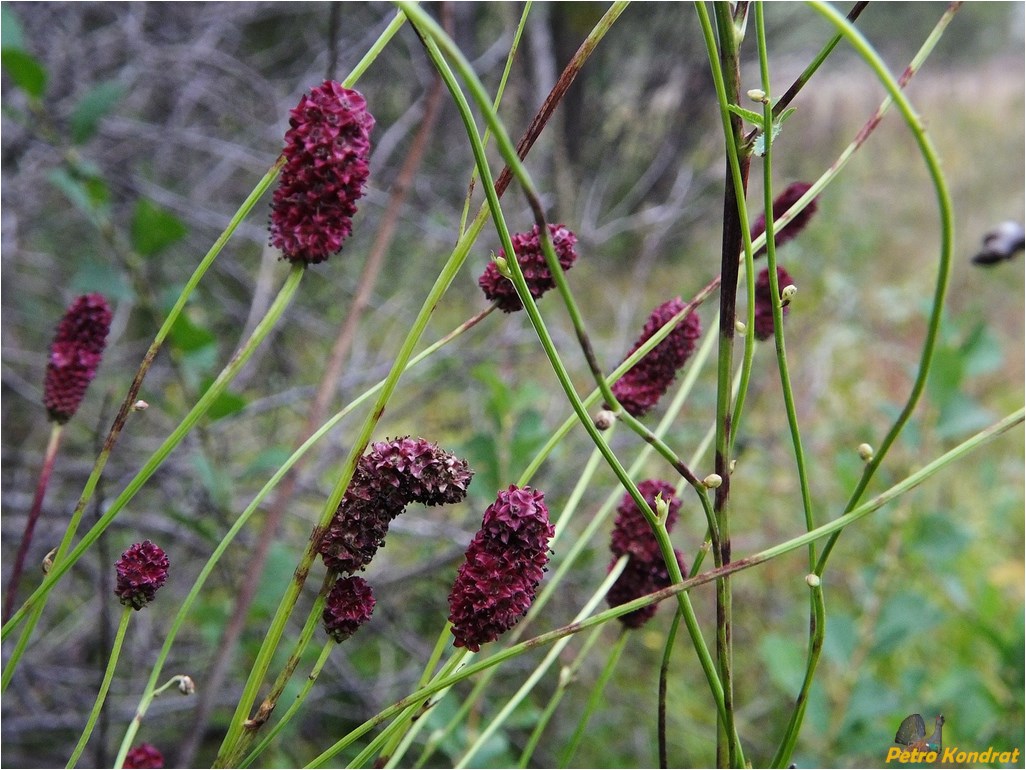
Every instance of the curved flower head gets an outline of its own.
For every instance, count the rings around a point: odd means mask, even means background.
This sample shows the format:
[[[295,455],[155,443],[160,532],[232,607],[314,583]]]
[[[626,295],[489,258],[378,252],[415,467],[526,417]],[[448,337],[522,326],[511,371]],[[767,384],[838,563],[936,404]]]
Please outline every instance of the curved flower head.
[[[65,423],[72,417],[79,407],[100,363],[112,320],[112,313],[104,296],[96,293],[81,296],[70,305],[58,325],[50,350],[44,385],[44,403],[51,419],[61,424]]]
[[[350,573],[364,569],[384,542],[391,521],[403,512],[408,504],[417,502],[428,505],[452,504],[461,501],[465,496],[472,474],[467,463],[424,439],[404,437],[384,442],[375,442],[359,460],[352,479],[329,526],[322,539],[318,550],[327,566],[342,573]]]
[[[123,766],[125,768],[135,768],[139,769],[148,768],[154,768],[158,769],[165,768],[164,759],[160,751],[155,747],[148,743],[142,743],[137,746],[132,748],[127,754]]]
[[[807,225],[818,209],[818,198],[814,198],[808,204],[784,229],[774,232],[774,239],[777,247],[781,246],[796,237]],[[778,219],[796,203],[813,185],[803,182],[793,182],[774,199],[772,210],[774,220]],[[753,240],[764,233],[766,228],[766,215],[764,211],[752,224],[750,233]],[[759,256],[765,253],[767,247],[763,246],[754,256]]]
[[[343,242],[351,233],[351,218],[356,212],[356,202],[364,195],[364,186],[369,174],[370,134],[375,124],[362,94],[328,80],[302,97],[297,107],[290,112],[290,128],[285,134],[284,164],[272,202],[270,236],[271,244],[282,251],[284,258],[295,263],[318,264],[341,250]]]
[[[138,610],[153,600],[156,592],[167,580],[169,564],[168,558],[161,548],[148,540],[130,546],[115,564],[117,576],[115,592],[122,604]]]
[[[360,625],[369,620],[376,602],[371,587],[362,577],[344,577],[337,580],[327,596],[322,617],[325,630],[337,642],[341,642],[350,637]]]
[[[430,506],[458,503],[464,499],[473,474],[466,461],[424,439],[406,436],[386,442],[374,442],[370,451],[365,457],[368,469],[382,477],[387,477],[401,495],[409,502],[416,502]]]
[[[693,310],[657,345],[612,386],[612,392],[625,410],[634,417],[641,417],[653,407],[672,384],[677,372],[693,353],[697,340],[701,335],[701,324],[699,316]],[[687,306],[678,296],[662,304],[653,311],[645,325],[640,337],[625,357],[629,357],[668,321]]]
[[[768,268],[762,271],[756,280],[755,289],[754,333],[756,338],[761,341],[774,336],[774,329],[772,295],[769,272]],[[785,286],[794,283],[784,268],[777,266],[778,289],[782,291]],[[787,315],[790,310],[789,304],[782,307],[782,314]]]
[[[533,298],[537,299],[556,285],[549,268],[542,249],[539,229],[536,224],[530,232],[511,235],[511,241],[526,282]],[[488,301],[495,301],[502,311],[509,313],[521,310],[523,305],[511,281],[501,275],[494,261],[488,264],[478,283]],[[563,225],[549,224],[549,230],[555,253],[564,272],[570,269],[577,258],[575,247],[577,236]],[[505,250],[500,250],[499,255],[506,258]]]
[[[449,597],[450,617],[455,646],[477,652],[481,645],[493,641],[516,624],[530,607],[548,561],[548,542],[554,534],[542,492],[530,488],[511,485],[507,490],[498,492],[496,501],[486,509],[481,527],[468,548]]]
[[[610,549],[615,556],[630,555],[633,559],[649,562],[662,562],[661,552],[657,541],[647,520],[630,495],[626,492],[617,510],[617,516],[611,536]],[[661,480],[651,479],[637,484],[639,492],[652,509],[656,511],[656,498],[661,497],[668,505],[667,519],[665,523],[667,531],[671,531],[678,518],[682,501],[676,496],[673,485]]]
[[[615,607],[667,587],[671,584],[670,575],[662,559],[651,561],[633,558],[629,558],[623,571],[609,590],[606,597],[610,607]],[[658,604],[650,604],[618,618],[628,628],[639,628],[655,615]],[[682,573],[686,574],[686,568],[683,556],[678,549],[675,554]],[[619,557],[614,555],[609,567],[610,571],[617,562]]]

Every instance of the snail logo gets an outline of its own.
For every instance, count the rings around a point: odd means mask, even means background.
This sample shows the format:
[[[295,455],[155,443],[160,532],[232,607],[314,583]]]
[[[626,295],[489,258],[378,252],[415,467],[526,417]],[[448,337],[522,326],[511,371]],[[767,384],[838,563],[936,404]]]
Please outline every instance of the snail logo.
[[[926,727],[923,717],[919,714],[911,714],[903,720],[895,736],[894,742],[905,746],[912,751],[939,753],[942,751],[942,729],[945,722],[943,715],[938,715],[935,720],[934,732],[926,738]]]

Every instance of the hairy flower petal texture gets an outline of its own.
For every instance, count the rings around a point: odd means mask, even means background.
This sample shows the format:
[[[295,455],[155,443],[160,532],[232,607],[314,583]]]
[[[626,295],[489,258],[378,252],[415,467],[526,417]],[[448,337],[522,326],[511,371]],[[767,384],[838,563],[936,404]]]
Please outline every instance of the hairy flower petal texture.
[[[694,351],[697,339],[701,336],[701,324],[699,316],[693,310],[657,345],[617,381],[612,387],[612,391],[623,408],[634,417],[641,417],[655,406],[671,385],[677,373]],[[635,352],[667,322],[687,306],[678,296],[662,304],[653,311],[645,325],[642,334],[625,358]]]
[[[363,578],[350,576],[338,579],[327,596],[322,617],[325,630],[336,642],[341,642],[348,638],[364,623],[369,620],[376,602],[371,587]]]
[[[818,198],[814,198],[809,203],[797,216],[781,230],[774,230],[775,245],[779,247],[798,236],[816,213],[818,206]],[[803,182],[793,182],[774,199],[772,210],[774,220],[778,219],[792,207],[813,185]],[[766,215],[764,211],[752,224],[750,233],[752,240],[763,234],[766,228]],[[764,246],[754,254],[758,256],[766,252],[766,247]]]
[[[765,340],[774,336],[773,303],[769,271],[765,268],[756,279],[755,290],[754,333],[757,340]],[[782,289],[793,282],[789,275],[783,268],[778,266],[777,270],[778,290]],[[786,304],[782,309],[782,315],[788,315],[790,307]]]
[[[59,323],[51,346],[46,371],[44,387],[44,404],[52,420],[62,424],[68,421],[78,409],[101,361],[112,319],[112,313],[106,299],[100,294],[94,293],[79,297],[67,310]]]
[[[550,271],[542,248],[539,229],[536,224],[530,232],[511,235],[512,244],[531,295],[536,300],[556,284]],[[512,282],[503,276],[494,261],[488,264],[478,283],[488,301],[494,301],[502,311],[509,313],[521,310],[524,306]],[[575,247],[577,236],[563,225],[549,224],[549,230],[555,253],[564,272],[570,269],[577,258]],[[505,250],[500,250],[499,256],[506,258]]]
[[[485,510],[481,527],[468,548],[449,597],[450,617],[455,646],[477,652],[481,645],[493,641],[514,626],[530,607],[548,562],[549,551],[548,544],[554,533],[542,492],[531,488],[512,486],[498,493],[496,501]]]
[[[384,542],[391,521],[403,512],[410,503],[416,502],[427,505],[454,504],[465,498],[472,474],[467,462],[423,439],[403,437],[389,441],[373,443],[369,451],[360,458],[351,481],[330,524],[321,541],[319,551],[327,567],[342,573],[351,573],[364,569]]]
[[[148,743],[142,743],[137,746],[132,748],[127,754],[123,766],[125,768],[132,768],[141,769],[145,768],[158,769],[165,767],[164,759],[160,751],[155,747]]]
[[[169,564],[168,558],[161,548],[147,539],[129,547],[115,564],[117,578],[115,592],[123,605],[131,606],[137,611],[153,600],[156,592],[167,580]]]
[[[295,263],[315,264],[342,250],[343,241],[350,235],[357,202],[363,195],[365,184],[369,175],[370,134],[375,124],[362,95],[330,79],[303,96],[290,115],[290,128],[285,134],[284,165],[272,201],[270,236],[271,244],[282,251],[284,258]]]

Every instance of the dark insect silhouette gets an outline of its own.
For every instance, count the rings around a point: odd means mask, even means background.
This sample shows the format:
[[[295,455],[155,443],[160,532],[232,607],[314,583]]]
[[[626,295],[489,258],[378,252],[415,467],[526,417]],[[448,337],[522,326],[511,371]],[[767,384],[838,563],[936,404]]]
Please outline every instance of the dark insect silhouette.
[[[972,262],[977,265],[990,266],[1010,259],[1023,250],[1026,245],[1026,231],[1021,223],[1011,220],[1000,223],[984,236],[981,249],[972,259]]]

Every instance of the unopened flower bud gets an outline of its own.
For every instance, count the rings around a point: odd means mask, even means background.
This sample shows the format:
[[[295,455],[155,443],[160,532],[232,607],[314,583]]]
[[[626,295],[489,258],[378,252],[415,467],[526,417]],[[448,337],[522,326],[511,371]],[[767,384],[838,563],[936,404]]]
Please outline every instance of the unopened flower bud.
[[[605,431],[612,427],[616,420],[616,416],[615,413],[607,409],[603,409],[596,414],[594,422],[596,428],[601,431]]]
[[[58,548],[53,548],[47,553],[42,562],[41,568],[44,575],[48,574],[52,568],[55,555],[56,555]]]
[[[820,586],[821,580],[819,576],[814,573],[811,573],[806,576],[805,581],[810,587],[814,588]]]
[[[737,333],[743,335],[747,328],[744,322],[740,320],[735,320],[735,329]]]
[[[863,443],[858,446],[857,451],[859,456],[863,461],[868,462],[872,460],[875,454],[872,446],[867,443]]]
[[[790,302],[790,301],[798,292],[797,286],[793,284],[789,284],[781,289],[781,306],[786,307]]]
[[[143,411],[147,409],[149,405],[146,401],[140,399],[135,402],[132,407],[133,411]]]
[[[720,487],[724,481],[719,474],[713,473],[705,477],[702,483],[706,488],[713,489]]]
[[[195,693],[195,684],[193,679],[187,675],[180,675],[178,678],[178,688],[180,693],[184,695],[191,695]]]
[[[767,96],[765,92],[761,89],[755,88],[757,89],[751,89],[747,91],[747,96],[753,101],[761,103],[765,103],[767,100]]]

